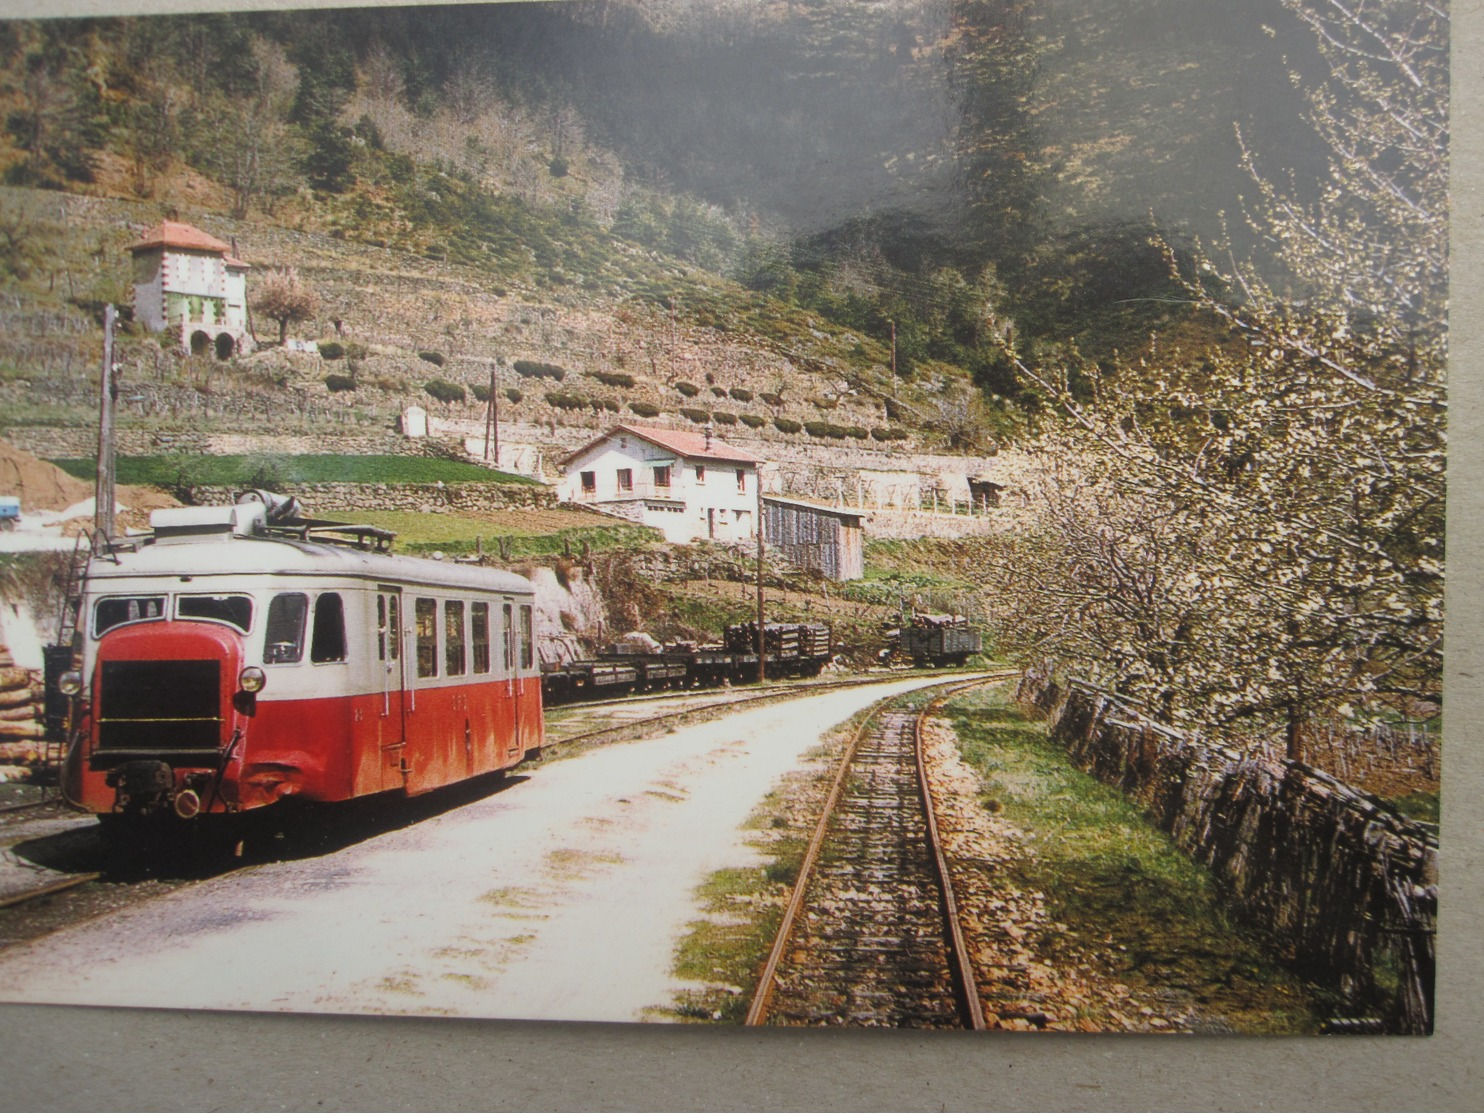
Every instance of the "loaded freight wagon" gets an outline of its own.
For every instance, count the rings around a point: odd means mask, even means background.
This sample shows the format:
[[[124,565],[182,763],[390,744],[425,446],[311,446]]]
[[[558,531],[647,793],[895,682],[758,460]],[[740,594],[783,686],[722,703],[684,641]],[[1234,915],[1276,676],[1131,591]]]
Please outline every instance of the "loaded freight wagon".
[[[902,628],[898,636],[898,651],[901,657],[911,659],[915,666],[963,665],[969,657],[982,652],[982,636],[978,631],[969,627],[966,618],[956,615],[917,615],[911,624]]]

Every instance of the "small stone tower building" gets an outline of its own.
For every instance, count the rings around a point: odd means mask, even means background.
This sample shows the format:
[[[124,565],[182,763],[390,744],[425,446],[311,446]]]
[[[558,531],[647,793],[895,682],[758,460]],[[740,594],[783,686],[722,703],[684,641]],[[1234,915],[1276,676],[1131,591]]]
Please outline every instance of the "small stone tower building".
[[[150,330],[169,332],[183,348],[197,354],[213,351],[220,360],[252,348],[252,339],[247,330],[246,291],[247,264],[230,255],[230,246],[187,223],[164,221],[146,231],[129,249],[133,256],[135,320]]]

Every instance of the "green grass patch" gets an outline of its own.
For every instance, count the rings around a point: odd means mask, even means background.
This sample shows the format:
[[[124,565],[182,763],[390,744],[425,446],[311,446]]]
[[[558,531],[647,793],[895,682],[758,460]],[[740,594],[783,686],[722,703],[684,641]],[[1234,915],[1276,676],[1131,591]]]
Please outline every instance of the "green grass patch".
[[[1321,995],[1282,966],[1276,948],[1226,917],[1209,873],[1175,847],[1172,840],[1119,792],[1074,767],[1062,749],[1048,740],[1043,723],[1030,721],[1010,704],[1005,687],[978,690],[952,700],[944,709],[957,731],[962,753],[983,779],[981,803],[1027,832],[1028,855],[1002,867],[1018,888],[1044,893],[1052,920],[1067,930],[1048,929],[1045,950],[1054,957],[1060,943],[1101,944],[1122,982],[1153,995],[1167,988],[1188,994],[1215,1018],[1244,1033],[1306,1033],[1318,1030]]]
[[[164,487],[250,484],[254,473],[270,468],[285,483],[341,482],[346,483],[449,483],[472,482],[539,485],[539,481],[467,463],[436,458],[393,455],[256,455],[175,455],[123,456],[116,459],[117,479],[121,483]],[[96,458],[52,459],[52,463],[79,479],[92,480],[96,470]]]
[[[468,553],[482,548],[485,553],[513,558],[568,554],[594,553],[636,546],[663,539],[658,530],[637,525],[580,526],[559,530],[526,530],[508,523],[495,523],[476,515],[453,512],[363,511],[326,510],[318,513],[325,518],[362,523],[397,532],[396,549],[402,553],[429,554],[433,552]]]

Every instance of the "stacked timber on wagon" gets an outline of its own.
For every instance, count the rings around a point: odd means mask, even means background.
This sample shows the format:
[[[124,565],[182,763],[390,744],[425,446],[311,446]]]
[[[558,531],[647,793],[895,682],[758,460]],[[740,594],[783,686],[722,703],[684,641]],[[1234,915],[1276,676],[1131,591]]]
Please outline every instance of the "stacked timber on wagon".
[[[764,628],[766,653],[771,669],[791,670],[796,666],[802,669],[807,667],[815,673],[829,657],[830,651],[831,630],[827,625],[806,623],[769,623]],[[756,622],[728,625],[724,631],[725,648],[736,653],[756,653],[758,649],[758,626]]]
[[[31,673],[27,669],[17,666],[8,649],[0,644],[0,771],[6,778],[19,777],[22,773],[6,770],[37,765],[45,759],[47,750],[43,711]]]

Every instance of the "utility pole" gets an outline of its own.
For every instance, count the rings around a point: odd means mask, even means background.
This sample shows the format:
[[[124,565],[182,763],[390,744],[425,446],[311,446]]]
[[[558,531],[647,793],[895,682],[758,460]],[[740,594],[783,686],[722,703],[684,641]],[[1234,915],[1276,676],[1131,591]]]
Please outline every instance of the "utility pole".
[[[100,414],[95,496],[95,552],[103,553],[115,531],[115,489],[114,412],[117,396],[114,357],[114,327],[117,311],[110,303],[104,310],[104,339],[102,369],[100,388]]]
[[[758,640],[758,684],[764,684],[766,677],[766,646],[765,623],[764,579],[764,508],[760,462],[755,469],[756,494],[757,572],[757,618]]]
[[[891,355],[892,395],[894,399],[897,394],[897,333],[896,324],[894,319],[890,321],[891,331]]]
[[[499,466],[498,419],[498,359],[491,362],[490,373],[489,398],[487,402],[485,436],[485,461],[492,461],[495,466]]]

